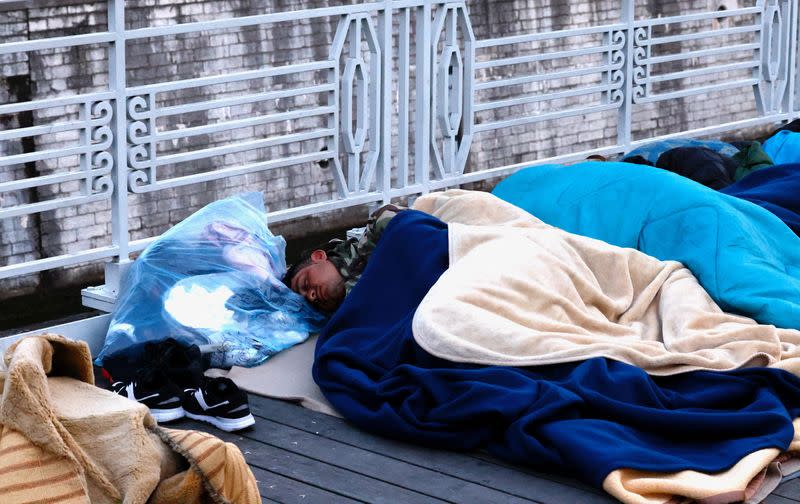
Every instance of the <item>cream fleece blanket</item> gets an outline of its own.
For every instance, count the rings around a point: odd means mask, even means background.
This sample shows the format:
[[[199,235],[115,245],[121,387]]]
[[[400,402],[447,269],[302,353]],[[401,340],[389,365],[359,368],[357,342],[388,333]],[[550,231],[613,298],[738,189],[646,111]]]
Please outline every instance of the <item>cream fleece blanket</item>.
[[[692,273],[678,262],[658,260],[633,249],[626,249],[550,227],[522,210],[487,193],[456,190],[422,196],[413,206],[449,223],[449,268],[431,289],[415,313],[412,326],[415,339],[429,353],[448,360],[489,365],[530,366],[579,361],[595,357],[605,357],[635,365],[654,375],[668,375],[695,370],[729,370],[742,367],[778,365],[794,371],[800,358],[800,331],[761,325],[745,317],[724,313],[700,286]]]
[[[95,386],[89,349],[85,342],[73,341],[57,335],[45,334],[22,339],[7,349],[0,375],[0,503],[58,502],[63,504],[104,503],[142,504],[232,503],[253,504],[261,501],[255,479],[237,447],[204,433],[163,429],[156,424],[145,406]]]

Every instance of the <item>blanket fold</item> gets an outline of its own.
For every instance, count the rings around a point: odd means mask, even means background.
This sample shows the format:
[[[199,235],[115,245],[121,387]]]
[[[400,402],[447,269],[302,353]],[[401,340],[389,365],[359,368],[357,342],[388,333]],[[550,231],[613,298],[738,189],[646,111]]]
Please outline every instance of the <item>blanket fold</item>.
[[[203,465],[201,457],[192,458],[189,447],[181,442],[168,445],[160,436],[167,435],[158,427],[145,406],[94,386],[90,352],[85,342],[73,341],[54,334],[23,338],[8,349],[4,357],[5,370],[0,370],[0,476],[0,494],[5,502],[114,503],[154,503],[172,504],[196,502],[227,503],[231,502],[256,503],[260,501],[254,478],[237,448],[223,443],[225,457],[205,455],[216,465]],[[195,434],[214,438],[209,435],[192,431],[169,431],[182,437]],[[180,492],[167,490],[181,488]]]
[[[492,192],[502,199],[519,207],[547,223],[569,232],[597,239],[617,246],[634,248],[658,259],[678,261],[688,268],[707,292],[723,310],[752,318],[761,323],[800,330],[800,240],[777,216],[755,204],[711,190],[692,181],[662,170],[625,163],[606,163],[588,162],[568,166],[546,165],[521,170],[498,184]]]
[[[735,184],[725,188],[721,192],[759,205],[777,216],[796,234],[800,237],[800,193],[800,164],[780,165],[761,170],[748,176]]]
[[[759,324],[750,319],[722,312],[688,269],[676,261],[660,261],[631,248],[622,248],[555,228],[489,193],[452,191],[425,195],[418,200],[415,207],[449,219],[449,267],[423,299],[413,318],[414,339],[427,351],[446,360],[491,365],[531,366],[580,361],[595,357],[606,357],[632,364],[652,374],[666,375],[701,369],[725,371],[742,367],[765,366],[800,357],[800,331]]]

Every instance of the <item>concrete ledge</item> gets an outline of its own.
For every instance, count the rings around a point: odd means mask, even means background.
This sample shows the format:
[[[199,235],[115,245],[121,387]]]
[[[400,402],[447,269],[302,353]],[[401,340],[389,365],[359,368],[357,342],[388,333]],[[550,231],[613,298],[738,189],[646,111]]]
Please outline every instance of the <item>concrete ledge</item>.
[[[104,314],[80,320],[12,335],[6,337],[0,338],[0,356],[13,343],[22,337],[35,335],[47,332],[59,334],[74,339],[88,342],[92,354],[96,355],[102,347],[111,318],[111,314]]]
[[[108,313],[112,312],[115,306],[117,296],[116,294],[107,289],[105,285],[90,287],[86,288],[81,291],[82,299],[82,304],[87,307],[102,311]]]

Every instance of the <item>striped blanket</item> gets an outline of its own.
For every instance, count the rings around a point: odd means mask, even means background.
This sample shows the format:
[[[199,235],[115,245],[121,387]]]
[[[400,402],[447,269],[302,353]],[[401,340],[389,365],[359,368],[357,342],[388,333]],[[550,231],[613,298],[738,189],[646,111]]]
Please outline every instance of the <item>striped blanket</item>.
[[[21,340],[6,351],[4,362],[6,369],[0,371],[0,387],[3,391],[0,401],[0,492],[3,502],[23,503],[46,502],[64,504],[90,503],[180,503],[203,502],[226,503],[255,503],[261,500],[254,478],[239,449],[205,433],[163,429],[158,427],[145,406],[94,386],[90,355],[87,345],[55,335],[47,334]]]

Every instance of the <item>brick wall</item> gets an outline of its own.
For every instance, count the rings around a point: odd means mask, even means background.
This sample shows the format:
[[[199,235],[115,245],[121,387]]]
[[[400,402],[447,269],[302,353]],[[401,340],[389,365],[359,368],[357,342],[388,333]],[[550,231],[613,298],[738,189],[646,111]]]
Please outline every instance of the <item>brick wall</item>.
[[[322,19],[290,22],[271,28],[255,27],[141,40],[127,44],[127,79],[130,86],[316,60],[327,59],[337,20]],[[329,199],[336,191],[328,168],[312,163],[130,197],[129,222],[132,239],[155,236],[209,202],[246,190],[262,190],[272,211]],[[58,50],[40,51],[0,58],[0,103],[105,90],[108,85],[107,49],[102,45]],[[467,171],[528,161],[607,144],[617,131],[616,111],[540,123],[475,136]],[[107,201],[57,210],[23,218],[0,220],[0,265],[79,251],[110,244],[111,216]],[[471,20],[477,39],[616,22],[620,15],[617,1],[467,0]],[[89,33],[103,30],[107,23],[105,2],[30,0],[27,8],[0,12],[0,42]],[[323,6],[340,2],[317,0],[128,0],[126,25],[129,29]],[[708,96],[637,107],[633,120],[635,139],[740,118],[754,112],[752,93],[713,93]],[[222,120],[325,104],[323,95],[308,95],[294,99],[283,99],[172,117],[159,125],[160,130],[186,128]],[[87,265],[0,282],[0,299],[53,288],[94,283],[99,279],[100,265]],[[287,77],[253,80],[180,93],[159,95],[159,107],[203,99],[310,84],[322,76],[295,74]],[[167,178],[216,168],[320,150],[320,142],[309,143],[248,151],[162,168],[160,175]],[[159,145],[159,155],[227,144],[235,140],[262,138],[286,133],[286,123],[275,123],[182,139]],[[356,225],[366,216],[365,208],[330,212],[320,216],[274,226],[273,230],[291,239],[326,227]],[[710,0],[647,1],[639,3],[636,15],[657,17],[717,8]],[[81,182],[68,182],[47,187],[1,195],[4,206],[80,193]],[[77,156],[38,162],[0,172],[0,181],[65,171],[78,165]],[[58,133],[36,137],[34,143],[0,143],[0,155],[60,148],[76,140],[77,133]],[[78,107],[62,107],[25,115],[0,118],[0,129],[77,118]],[[292,123],[292,133],[320,126],[319,119],[308,118]],[[570,40],[549,49],[568,49],[582,41]],[[503,57],[519,49],[512,47],[492,55]],[[487,94],[487,99],[500,99],[505,91]],[[530,66],[528,72],[559,69]],[[577,105],[580,98],[557,105]],[[718,0],[731,8],[733,0]],[[739,1],[740,7],[754,2]],[[533,86],[525,91],[541,91]]]
[[[34,215],[0,220],[0,264],[13,264],[38,258],[37,248],[40,241],[38,216]],[[30,99],[30,83],[28,54],[0,55],[0,103],[8,103]],[[27,39],[28,31],[27,16],[25,11],[18,10],[7,12],[0,12],[0,40],[12,42]],[[0,284],[1,290],[13,293],[30,291],[38,286],[39,277],[11,278]],[[0,182],[23,179],[32,175],[33,165],[22,166],[0,167]],[[0,205],[7,206],[32,203],[36,195],[29,192],[0,193]],[[30,126],[33,120],[31,114],[20,114],[12,116],[0,116],[0,130]],[[25,144],[21,142],[0,142],[0,156],[21,154],[33,147],[29,143]]]

